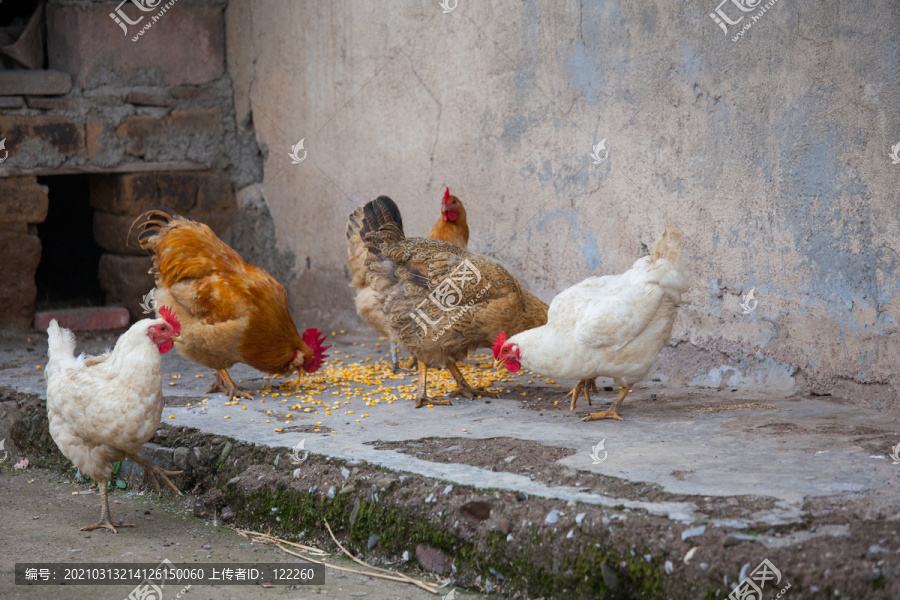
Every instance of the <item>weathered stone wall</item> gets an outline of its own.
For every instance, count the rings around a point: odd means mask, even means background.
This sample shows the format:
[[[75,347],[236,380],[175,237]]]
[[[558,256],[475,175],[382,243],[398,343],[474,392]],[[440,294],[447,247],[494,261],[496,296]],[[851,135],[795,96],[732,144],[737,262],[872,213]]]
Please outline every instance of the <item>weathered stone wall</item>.
[[[0,283],[0,323],[20,326],[30,323],[37,290],[34,278],[40,259],[41,243],[34,230],[34,224],[42,222],[46,217],[48,206],[47,190],[32,177],[14,177],[0,180]]]
[[[501,259],[544,299],[588,276],[623,271],[651,245],[668,216],[685,232],[685,257],[694,286],[675,326],[674,343],[659,365],[663,374],[706,385],[853,394],[855,401],[897,402],[899,351],[893,340],[900,317],[896,185],[900,168],[887,155],[900,138],[897,37],[900,5],[884,0],[871,3],[776,3],[760,16],[764,2],[726,33],[710,17],[717,0],[628,2],[501,0],[459,3],[447,14],[437,2],[257,2],[233,0],[226,10],[227,69],[235,82],[237,122],[251,122],[266,154],[264,200],[274,219],[278,250],[296,258],[290,292],[302,325],[356,325],[345,265],[344,226],[349,210],[381,193],[391,195],[400,204],[408,233],[426,235],[436,219],[444,184],[467,204],[472,235],[469,248]],[[742,315],[738,302],[752,287],[760,304],[751,315]],[[603,138],[610,157],[597,166],[588,155]],[[289,150],[302,138],[308,157],[292,165]],[[721,8],[732,21],[741,14],[731,3]],[[731,41],[744,24],[752,24],[737,41]]]
[[[79,173],[90,175],[94,238],[105,251],[97,273],[108,303],[126,306],[134,319],[142,317],[139,302],[152,286],[149,258],[134,244],[126,245],[129,225],[140,212],[152,206],[168,206],[185,215],[210,224],[217,233],[225,234],[231,224],[238,224],[242,232],[266,225],[266,219],[254,210],[237,210],[235,190],[254,189],[262,177],[262,158],[250,123],[237,124],[234,112],[235,91],[225,70],[224,0],[182,0],[159,17],[157,11],[142,13],[135,4],[116,5],[85,0],[50,0],[46,9],[48,70],[0,70],[0,139],[6,139],[0,157],[0,247],[12,249],[5,264],[0,306],[0,326],[29,323],[35,299],[34,272],[40,258],[40,240],[24,224],[42,222],[48,209],[45,191],[41,207],[20,195],[4,196],[5,188],[38,176]],[[227,240],[244,253],[258,244],[249,236],[229,235]],[[120,9],[135,24],[122,29],[109,17]],[[149,24],[142,35],[135,33]]]

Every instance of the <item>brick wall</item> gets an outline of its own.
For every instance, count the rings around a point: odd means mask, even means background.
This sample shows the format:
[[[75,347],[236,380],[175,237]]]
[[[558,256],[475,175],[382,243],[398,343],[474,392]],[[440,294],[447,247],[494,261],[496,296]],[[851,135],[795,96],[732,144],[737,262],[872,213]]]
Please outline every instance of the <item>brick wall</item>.
[[[0,180],[0,267],[0,319],[0,324],[25,325],[31,322],[37,292],[34,277],[40,259],[41,243],[34,230],[33,224],[41,222],[46,218],[48,203],[47,189],[37,183],[36,177],[13,177]]]
[[[156,12],[142,13],[130,2],[120,8],[133,20],[145,17],[126,33],[110,16],[117,5],[86,0],[50,0],[46,6],[48,71],[0,71],[0,136],[9,155],[0,165],[0,251],[5,259],[0,266],[0,325],[31,323],[35,297],[34,273],[40,258],[41,243],[32,224],[42,222],[47,212],[47,197],[34,177],[78,173],[90,174],[94,238],[105,251],[97,274],[109,303],[126,306],[134,319],[142,316],[138,304],[153,284],[149,259],[136,245],[128,246],[126,236],[134,217],[150,206],[166,206],[211,226],[220,235],[238,215],[233,190],[262,181],[261,158],[252,127],[238,127],[234,117],[234,88],[225,70],[224,0],[178,2],[155,20]],[[152,26],[132,42],[137,30],[152,22]]]

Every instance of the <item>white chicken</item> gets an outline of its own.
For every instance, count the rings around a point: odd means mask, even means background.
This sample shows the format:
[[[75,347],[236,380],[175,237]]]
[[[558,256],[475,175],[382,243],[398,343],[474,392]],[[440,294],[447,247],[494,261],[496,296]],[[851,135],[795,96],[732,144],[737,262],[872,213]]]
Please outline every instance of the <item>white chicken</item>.
[[[159,311],[163,318],[141,320],[120,336],[112,350],[97,357],[74,356],[75,338],[71,331],[61,328],[54,319],[48,327],[48,363],[44,372],[47,383],[47,404],[50,433],[62,453],[82,471],[96,481],[101,497],[102,507],[100,521],[81,530],[106,529],[116,534],[116,527],[133,527],[127,523],[113,523],[110,519],[107,490],[114,463],[128,458],[143,467],[145,478],[150,478],[158,490],[160,476],[177,494],[182,494],[167,477],[182,473],[165,471],[143,459],[138,453],[157,430],[163,406],[161,368],[161,355],[171,349],[180,331],[180,324],[166,306]]]
[[[612,419],[622,420],[617,411],[631,387],[647,375],[664,345],[668,342],[682,296],[688,289],[688,276],[679,266],[682,233],[667,222],[664,232],[655,243],[651,254],[636,261],[631,269],[620,275],[592,277],[563,291],[554,298],[550,306],[546,325],[525,331],[509,338],[502,331],[495,339],[494,350],[495,366],[502,364],[513,373],[523,367],[549,377],[579,381],[570,394],[572,411],[582,389],[590,405],[589,387],[596,391],[594,380],[600,376],[611,377],[619,388],[618,396],[607,411],[588,414],[583,420]]]

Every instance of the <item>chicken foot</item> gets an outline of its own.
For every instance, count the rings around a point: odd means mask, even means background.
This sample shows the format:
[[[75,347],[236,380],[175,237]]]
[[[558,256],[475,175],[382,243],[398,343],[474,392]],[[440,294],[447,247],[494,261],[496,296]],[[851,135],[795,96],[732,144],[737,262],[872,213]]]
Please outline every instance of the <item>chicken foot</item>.
[[[175,476],[184,472],[182,471],[167,471],[162,469],[156,465],[149,462],[140,456],[135,454],[131,454],[127,457],[143,468],[144,474],[143,482],[147,482],[148,478],[152,482],[157,493],[161,494],[161,489],[159,483],[160,477],[167,486],[180,496],[184,494],[175,486],[169,478],[169,476]]]
[[[415,408],[420,408],[426,405],[452,405],[449,399],[433,399],[427,396],[426,391],[426,373],[427,367],[423,361],[418,361],[418,383],[416,395],[416,404]]]
[[[207,394],[220,392],[224,393],[232,400],[238,398],[249,399],[254,399],[251,392],[243,390],[236,385],[231,377],[225,369],[215,371],[216,379],[207,392]]]
[[[624,420],[618,415],[618,409],[621,405],[626,395],[631,391],[628,386],[619,386],[619,394],[608,410],[606,411],[594,413],[590,413],[581,420],[584,421],[588,421],[606,419]]]
[[[110,479],[96,480],[101,497],[101,514],[100,521],[93,525],[89,525],[81,528],[81,531],[90,531],[102,528],[107,530],[113,533],[117,533],[116,527],[134,527],[133,524],[123,522],[113,523],[110,518],[108,496],[107,487]]]
[[[576,402],[581,391],[583,390],[585,398],[590,406],[592,404],[589,391],[595,393],[598,391],[596,387],[596,382],[592,379],[585,379],[578,382],[575,387],[567,396],[572,396],[570,407],[570,410],[575,410]]]
[[[447,361],[446,365],[457,384],[457,388],[454,392],[454,396],[464,396],[471,400],[478,396],[485,396],[493,398],[499,397],[498,392],[493,392],[481,387],[477,388],[471,387],[465,379],[455,362],[451,361]]]

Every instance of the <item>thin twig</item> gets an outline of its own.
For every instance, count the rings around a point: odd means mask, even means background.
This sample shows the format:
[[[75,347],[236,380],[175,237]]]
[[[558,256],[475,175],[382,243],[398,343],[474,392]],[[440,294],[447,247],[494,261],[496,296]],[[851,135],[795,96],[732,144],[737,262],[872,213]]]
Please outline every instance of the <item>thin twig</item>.
[[[368,564],[354,557],[335,539],[330,527],[328,527],[330,533],[337,544],[351,559],[371,569],[375,569],[384,573],[360,570],[341,566],[314,559],[306,554],[301,554],[283,545],[289,545],[301,548],[309,552],[314,552],[328,556],[328,553],[316,548],[292,542],[264,533],[245,530],[235,530],[240,534],[249,539],[270,543],[286,553],[312,563],[341,571],[392,581],[411,584],[436,595],[440,593],[435,586],[411,578],[403,574],[381,569]]]
[[[296,547],[309,552],[313,552],[320,555],[329,556],[330,553],[314,547],[305,545],[276,537],[264,533],[238,529],[237,532],[245,537],[250,538],[250,536],[261,537],[266,538],[273,543],[281,543]]]
[[[349,558],[358,563],[369,567],[378,571],[401,576],[407,578],[412,583],[418,583],[418,580],[412,578],[404,574],[377,567],[364,562],[353,555],[337,540],[327,520],[323,518],[323,521],[333,540],[337,545]],[[434,593],[439,593],[435,591]]]

